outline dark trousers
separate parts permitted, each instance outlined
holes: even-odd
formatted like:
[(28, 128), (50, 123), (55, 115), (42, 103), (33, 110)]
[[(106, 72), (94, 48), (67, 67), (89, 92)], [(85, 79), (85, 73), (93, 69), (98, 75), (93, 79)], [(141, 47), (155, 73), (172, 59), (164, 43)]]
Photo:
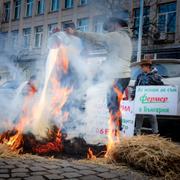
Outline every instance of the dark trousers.
[(113, 85), (109, 90), (107, 96), (107, 107), (108, 107), (112, 122), (112, 124), (113, 122), (115, 127), (117, 130), (117, 128), (121, 130), (121, 119), (120, 104), (123, 99), (123, 94), (129, 83), (130, 79), (131, 78), (119, 78), (114, 81)]

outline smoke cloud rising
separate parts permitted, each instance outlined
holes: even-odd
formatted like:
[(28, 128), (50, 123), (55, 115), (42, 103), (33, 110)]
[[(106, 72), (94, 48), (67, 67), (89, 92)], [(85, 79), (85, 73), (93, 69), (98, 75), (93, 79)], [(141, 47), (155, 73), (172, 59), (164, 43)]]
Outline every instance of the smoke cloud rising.
[[(112, 62), (107, 61), (105, 57), (100, 57), (92, 58), (82, 55), (83, 48), (82, 41), (76, 37), (68, 35), (62, 31), (51, 36), (48, 43), (49, 49), (49, 53), (46, 62), (46, 67), (41, 69), (36, 75), (35, 73), (36, 79), (33, 83), (37, 88), (37, 92), (27, 100), (27, 92), (28, 80), (22, 78), (20, 69), (14, 66), (12, 62), (8, 64), (9, 71), (13, 73), (13, 80), (16, 80), (20, 84), (18, 88), (13, 91), (12, 97), (4, 96), (3, 92), (0, 94), (2, 115), (0, 117), (1, 123), (0, 127), (1, 131), (15, 127), (23, 118), (31, 118), (23, 124), (23, 132), (25, 133), (30, 132), (36, 135), (37, 138), (41, 138), (46, 136), (48, 129), (55, 125), (61, 128), (64, 132), (68, 134), (68, 138), (80, 136), (84, 138), (87, 142), (92, 143), (97, 142), (96, 131), (97, 126), (101, 124), (103, 128), (108, 122), (108, 110), (106, 106), (106, 95), (109, 88), (113, 82), (113, 73), (119, 68), (118, 64), (112, 68)], [(57, 44), (65, 46), (69, 62), (68, 72), (64, 74), (63, 69), (58, 67), (58, 57), (59, 57)], [(54, 112), (53, 99), (60, 101), (57, 107), (61, 107), (61, 110), (57, 114), (52, 116), (53, 110)], [(57, 84), (52, 84), (52, 78), (56, 76), (55, 80)], [(59, 94), (52, 89), (59, 89)], [(0, 58), (7, 62), (4, 56)], [(102, 66), (105, 61), (106, 65)], [(38, 63), (35, 65), (39, 66)]]

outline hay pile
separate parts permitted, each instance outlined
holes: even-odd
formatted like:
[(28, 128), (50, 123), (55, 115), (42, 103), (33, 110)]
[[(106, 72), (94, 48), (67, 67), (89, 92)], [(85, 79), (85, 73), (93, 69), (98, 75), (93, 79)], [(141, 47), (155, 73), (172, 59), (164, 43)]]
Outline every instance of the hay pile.
[(119, 163), (124, 162), (131, 166), (144, 171), (150, 174), (157, 176), (162, 176), (166, 178), (167, 179), (180, 179), (180, 145), (178, 145), (174, 143), (167, 139), (160, 137), (156, 135), (144, 135), (142, 136), (136, 136), (128, 139), (124, 139), (124, 137), (121, 141), (120, 144), (116, 144), (112, 147), (111, 151), (109, 151), (107, 156), (109, 161)]

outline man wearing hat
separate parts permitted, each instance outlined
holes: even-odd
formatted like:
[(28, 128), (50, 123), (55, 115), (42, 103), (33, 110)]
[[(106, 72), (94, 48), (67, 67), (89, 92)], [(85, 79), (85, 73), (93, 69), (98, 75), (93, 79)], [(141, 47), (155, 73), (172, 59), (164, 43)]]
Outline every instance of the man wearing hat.
[[(131, 96), (133, 100), (135, 96), (136, 86), (160, 85), (164, 85), (164, 84), (161, 79), (161, 77), (158, 73), (157, 69), (156, 68), (152, 68), (152, 61), (149, 59), (145, 59), (147, 60), (142, 60), (140, 64), (142, 72), (137, 77), (133, 90), (132, 94)], [(152, 132), (155, 134), (159, 133), (158, 132), (158, 124), (157, 120), (156, 115), (148, 115), (148, 120), (149, 118), (152, 129)], [(136, 116), (136, 134), (139, 135), (141, 134), (141, 130), (143, 123), (144, 115), (139, 114), (137, 115)]]

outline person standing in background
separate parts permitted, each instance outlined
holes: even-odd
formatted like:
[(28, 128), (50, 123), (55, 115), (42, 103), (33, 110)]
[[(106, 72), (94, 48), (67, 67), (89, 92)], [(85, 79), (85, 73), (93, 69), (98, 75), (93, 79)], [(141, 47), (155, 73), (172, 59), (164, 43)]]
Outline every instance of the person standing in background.
[[(150, 60), (142, 60), (140, 64), (142, 72), (138, 75), (133, 88), (133, 91), (131, 96), (132, 100), (135, 98), (135, 93), (137, 85), (138, 86), (158, 85), (164, 85), (164, 84), (161, 79), (161, 77), (158, 73), (157, 69), (156, 68), (152, 68), (152, 61)], [(152, 131), (153, 134), (157, 134), (159, 132), (158, 128), (158, 124), (156, 115), (147, 115), (148, 119), (149, 120), (151, 125)], [(145, 115), (139, 114), (137, 114), (136, 117), (136, 124), (135, 133), (136, 135), (140, 135), (141, 133), (141, 129), (143, 124), (144, 116)]]

